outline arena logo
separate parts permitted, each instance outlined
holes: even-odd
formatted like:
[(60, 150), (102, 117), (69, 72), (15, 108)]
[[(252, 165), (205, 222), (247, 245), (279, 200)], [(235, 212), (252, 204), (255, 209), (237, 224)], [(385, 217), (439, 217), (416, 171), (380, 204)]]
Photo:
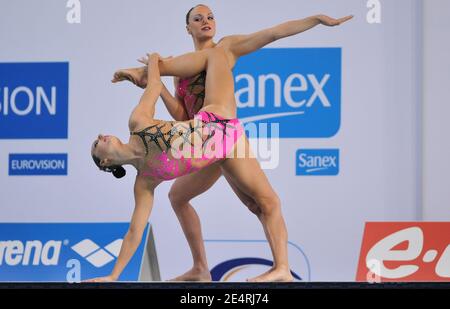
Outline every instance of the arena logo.
[[(122, 243), (122, 237), (128, 231), (129, 223), (48, 223), (43, 224), (33, 223), (1, 223), (0, 228), (0, 281), (66, 281), (68, 272), (74, 270), (69, 268), (75, 260), (79, 266), (80, 280), (107, 275), (112, 271), (114, 265), (113, 261), (118, 257)], [(139, 279), (140, 269), (144, 250), (145, 242), (143, 241), (122, 274), (119, 280), (135, 281)], [(148, 224), (144, 232), (144, 238), (148, 235)], [(58, 235), (58, 239), (54, 239), (54, 235)]]
[(124, 239), (117, 239), (104, 247), (103, 249), (99, 247), (96, 243), (89, 239), (84, 239), (84, 240), (71, 247), (71, 248), (90, 263), (96, 267), (102, 267), (112, 261), (119, 256), (119, 254), (123, 240)]
[(243, 123), (280, 123), (280, 138), (307, 138), (330, 137), (336, 134), (340, 127), (341, 95), (341, 48), (280, 48), (278, 49), (263, 49), (241, 58), (237, 63), (234, 69), (235, 83), (235, 95), (238, 108), (238, 116)]
[(339, 149), (299, 149), (296, 153), (296, 176), (334, 176), (339, 174)]
[(53, 62), (51, 63), (0, 63), (0, 139), (68, 138), (68, 80), (69, 64), (65, 62)]
[[(63, 241), (51, 240), (44, 243), (38, 240), (29, 241), (23, 242), (19, 240), (13, 240), (11, 241), (0, 241), (0, 265), (4, 264), (9, 266), (24, 265), (24, 266), (33, 265), (53, 266), (58, 265)], [(70, 248), (73, 250), (95, 267), (102, 267), (117, 258), (122, 244), (123, 239), (118, 239), (105, 246), (103, 250), (94, 242), (90, 239), (85, 239)], [(70, 243), (66, 239), (65, 244)]]
[(4, 264), (10, 266), (22, 265), (26, 266), (30, 265), (39, 265), (41, 264), (45, 266), (58, 265), (62, 242), (53, 240), (48, 241), (43, 244), (41, 241), (37, 240), (23, 242), (19, 240), (14, 240), (10, 241), (0, 241), (0, 266)]

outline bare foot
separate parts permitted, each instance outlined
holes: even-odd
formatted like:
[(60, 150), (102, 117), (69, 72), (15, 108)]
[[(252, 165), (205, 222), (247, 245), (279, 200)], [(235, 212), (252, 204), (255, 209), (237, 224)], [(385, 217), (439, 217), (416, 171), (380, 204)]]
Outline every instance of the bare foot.
[(204, 269), (200, 270), (201, 269), (192, 268), (192, 269), (185, 273), (179, 276), (169, 280), (167, 281), (191, 281), (204, 282), (208, 282), (212, 281), (211, 275), (208, 269)]
[(289, 270), (290, 269), (282, 268), (271, 268), (271, 269), (264, 273), (256, 277), (247, 279), (248, 282), (292, 282), (294, 279)]
[(115, 83), (127, 80), (131, 82), (137, 86), (141, 88), (145, 88), (147, 85), (147, 72), (146, 67), (140, 67), (138, 68), (122, 69), (115, 72), (111, 83)]

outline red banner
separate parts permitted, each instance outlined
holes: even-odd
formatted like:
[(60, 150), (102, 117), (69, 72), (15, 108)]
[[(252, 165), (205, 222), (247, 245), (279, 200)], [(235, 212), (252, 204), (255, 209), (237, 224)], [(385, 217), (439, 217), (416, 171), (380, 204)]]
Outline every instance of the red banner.
[(357, 281), (377, 282), (424, 281), (450, 281), (450, 222), (367, 222), (365, 228), (356, 277)]

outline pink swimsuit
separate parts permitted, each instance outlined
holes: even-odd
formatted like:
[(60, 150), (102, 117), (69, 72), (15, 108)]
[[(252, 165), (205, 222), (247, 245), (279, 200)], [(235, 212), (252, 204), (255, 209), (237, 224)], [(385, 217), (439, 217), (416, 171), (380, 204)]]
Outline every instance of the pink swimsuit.
[(199, 111), (203, 106), (203, 102), (205, 94), (206, 70), (198, 75), (190, 78), (180, 79), (177, 87), (176, 92), (177, 96), (183, 100), (184, 106), (189, 119), (193, 119), (194, 117)]
[(193, 120), (182, 122), (161, 122), (146, 128), (138, 132), (130, 132), (131, 135), (138, 135), (142, 140), (144, 144), (148, 158), (147, 165), (142, 171), (142, 175), (151, 177), (157, 180), (170, 180), (199, 170), (229, 156), (244, 131), (239, 119), (225, 119), (213, 113), (203, 111), (195, 115)]

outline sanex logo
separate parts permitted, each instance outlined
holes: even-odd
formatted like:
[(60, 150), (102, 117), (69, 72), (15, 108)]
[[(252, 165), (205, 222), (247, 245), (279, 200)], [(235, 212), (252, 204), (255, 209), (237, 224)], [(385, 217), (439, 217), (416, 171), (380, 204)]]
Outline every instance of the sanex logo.
[(253, 122), (280, 123), (280, 138), (319, 137), (331, 137), (338, 132), (340, 125), (341, 89), (341, 48), (280, 48), (278, 49), (263, 49), (241, 58), (237, 63), (234, 69), (235, 83), (235, 95), (238, 108), (238, 116), (243, 123)]
[(329, 175), (337, 175), (339, 172), (339, 149), (299, 149), (296, 153), (296, 175), (312, 176)]

